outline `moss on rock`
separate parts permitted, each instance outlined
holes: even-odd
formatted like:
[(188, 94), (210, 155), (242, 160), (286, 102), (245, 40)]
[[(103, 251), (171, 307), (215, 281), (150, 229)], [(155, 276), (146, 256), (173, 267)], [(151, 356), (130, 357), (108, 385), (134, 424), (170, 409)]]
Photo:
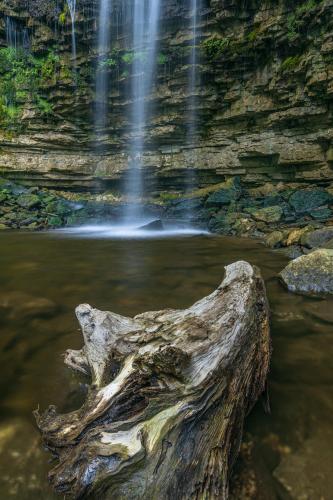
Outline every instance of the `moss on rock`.
[(329, 249), (320, 249), (314, 251), (307, 255), (304, 255), (292, 261), (288, 265), (280, 274), (282, 280), (290, 291), (304, 293), (333, 293), (333, 250)]

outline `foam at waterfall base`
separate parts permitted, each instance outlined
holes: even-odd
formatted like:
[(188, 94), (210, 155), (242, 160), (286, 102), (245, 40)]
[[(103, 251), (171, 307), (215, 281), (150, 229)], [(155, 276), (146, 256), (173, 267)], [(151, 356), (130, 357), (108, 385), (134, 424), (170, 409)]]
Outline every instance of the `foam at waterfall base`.
[(155, 229), (144, 229), (144, 226), (149, 224), (152, 220), (148, 220), (128, 224), (91, 224), (55, 230), (54, 233), (59, 233), (73, 237), (86, 238), (98, 238), (121, 239), (141, 239), (164, 238), (179, 236), (184, 236), (205, 235), (209, 234), (206, 230), (190, 227), (178, 227), (165, 225), (164, 229), (153, 230)]

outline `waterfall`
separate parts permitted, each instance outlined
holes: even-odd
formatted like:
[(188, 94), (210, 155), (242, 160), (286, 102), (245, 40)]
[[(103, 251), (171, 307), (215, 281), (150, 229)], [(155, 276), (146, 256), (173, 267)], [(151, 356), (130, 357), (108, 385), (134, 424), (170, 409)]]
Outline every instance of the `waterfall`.
[[(198, 22), (198, 12), (200, 8), (200, 0), (191, 0), (190, 26), (192, 41), (191, 49), (189, 59), (189, 76), (188, 91), (189, 97), (187, 115), (187, 143), (192, 155), (191, 163), (192, 161), (194, 167), (197, 160), (195, 151), (197, 130), (197, 97), (196, 93), (198, 73), (198, 52), (197, 48), (198, 38), (198, 30), (197, 26)], [(192, 190), (195, 188), (196, 184), (195, 174), (188, 172), (186, 182), (186, 186), (187, 190)]]
[(110, 43), (110, 21), (112, 5), (112, 0), (100, 0), (99, 13), (98, 44), (98, 58), (96, 78), (96, 106), (95, 125), (97, 134), (101, 130), (105, 129), (106, 125), (108, 106), (107, 108), (108, 96), (108, 73), (106, 65)]
[(76, 58), (77, 54), (76, 45), (75, 21), (76, 13), (76, 0), (67, 0), (67, 2), (70, 14), (72, 29), (71, 27), (72, 35), (72, 56), (74, 68), (76, 71)]
[(15, 49), (22, 48), (25, 50), (30, 50), (30, 42), (28, 30), (27, 28), (19, 26), (16, 21), (9, 16), (5, 16), (5, 20), (6, 38), (6, 42), (7, 46)]
[(149, 98), (153, 89), (153, 77), (155, 72), (158, 28), (160, 5), (161, 0), (134, 0), (134, 9), (132, 21), (133, 45), (132, 80), (131, 95), (132, 99), (131, 114), (131, 135), (129, 157), (129, 173), (126, 188), (126, 192), (130, 197), (131, 204), (129, 204), (125, 215), (127, 220), (130, 220), (141, 215), (138, 203), (143, 194), (143, 171), (142, 157), (144, 153), (145, 145), (145, 130), (147, 121), (149, 117)]
[(191, 0), (191, 6), (190, 27), (192, 34), (192, 43), (189, 62), (190, 66), (189, 75), (189, 103), (188, 126), (187, 134), (188, 136), (188, 141), (192, 147), (194, 144), (194, 137), (196, 130), (196, 101), (197, 101), (195, 93), (196, 91), (197, 67), (197, 18), (198, 0)]
[(8, 16), (7, 15), (5, 19), (6, 35), (6, 42), (8, 47), (17, 48), (17, 30), (14, 21)]

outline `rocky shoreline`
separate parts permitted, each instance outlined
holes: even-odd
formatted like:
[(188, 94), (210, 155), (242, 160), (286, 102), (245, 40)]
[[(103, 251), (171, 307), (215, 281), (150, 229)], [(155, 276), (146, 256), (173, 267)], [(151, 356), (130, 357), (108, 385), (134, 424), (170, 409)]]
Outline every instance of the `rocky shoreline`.
[[(302, 184), (267, 183), (256, 188), (243, 188), (239, 177), (232, 177), (222, 183), (186, 194), (174, 193), (161, 193), (158, 198), (143, 201), (144, 210), (148, 217), (162, 219), (170, 223), (188, 224), (210, 230), (214, 234), (261, 239), (270, 248), (279, 249), (292, 258), (308, 253), (315, 248), (333, 248), (333, 186), (323, 187), (314, 187)], [(25, 187), (0, 177), (0, 230), (15, 229), (41, 230), (80, 225), (93, 220), (113, 223), (119, 221), (127, 201), (111, 193), (99, 194), (87, 194), (68, 192), (58, 192), (37, 187)]]
[[(221, 235), (261, 239), (267, 247), (283, 253), (293, 261), (281, 274), (280, 279), (290, 291), (301, 293), (333, 293), (333, 188), (311, 187), (304, 185), (265, 184), (257, 188), (244, 189), (238, 176), (210, 188), (200, 189), (186, 195), (165, 193), (160, 198), (144, 202), (144, 210), (148, 218), (153, 219), (153, 227), (163, 231), (164, 225), (192, 225)], [(78, 226), (89, 223), (106, 223), (115, 224), (121, 220), (126, 201), (110, 193), (102, 195), (72, 193), (68, 192), (59, 193), (36, 187), (28, 188), (0, 178), (0, 230), (29, 230), (36, 231)]]
[(186, 203), (195, 207), (199, 218), (206, 222), (210, 231), (221, 234), (262, 239), (269, 248), (283, 249), (291, 259), (306, 253), (311, 249), (320, 246), (333, 237), (333, 233), (325, 227), (333, 225), (333, 187), (312, 187), (305, 184), (277, 184), (267, 183), (256, 188), (244, 189), (239, 178), (234, 177), (204, 193), (198, 192), (198, 196), (194, 196), (186, 202), (182, 201), (170, 207), (173, 211), (186, 208)]

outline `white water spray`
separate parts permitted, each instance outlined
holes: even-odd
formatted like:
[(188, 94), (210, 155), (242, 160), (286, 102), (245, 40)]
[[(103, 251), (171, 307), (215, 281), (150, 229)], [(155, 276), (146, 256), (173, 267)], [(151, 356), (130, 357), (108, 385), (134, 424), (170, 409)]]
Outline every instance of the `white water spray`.
[[(191, 0), (190, 23), (190, 28), (192, 36), (191, 52), (189, 58), (189, 74), (188, 93), (189, 97), (187, 115), (187, 135), (186, 140), (191, 156), (192, 156), (191, 161), (193, 167), (192, 171), (187, 172), (186, 185), (187, 190), (193, 190), (196, 186), (196, 180), (193, 171), (195, 170), (197, 159), (196, 150), (197, 124), (197, 89), (198, 67), (198, 51), (197, 47), (198, 41), (198, 11), (200, 7), (201, 0)], [(189, 215), (191, 218), (191, 212)]]
[(145, 136), (145, 131), (149, 113), (149, 97), (152, 93), (153, 87), (153, 76), (155, 72), (158, 26), (161, 0), (134, 0), (133, 25), (133, 48), (132, 81), (131, 136), (131, 140), (129, 156), (129, 173), (127, 182), (126, 191), (130, 198), (131, 202), (126, 210), (125, 218), (128, 220), (133, 220), (133, 218), (140, 218), (140, 200), (143, 194), (143, 166), (142, 157), (144, 153), (146, 137)]
[(29, 36), (28, 29), (24, 27), (19, 27), (16, 21), (9, 16), (5, 16), (6, 40), (7, 46), (15, 49), (19, 49), (30, 50), (30, 41)]
[(107, 68), (105, 67), (110, 46), (110, 30), (111, 18), (112, 0), (100, 0), (99, 15), (98, 46), (98, 64), (96, 78), (96, 107), (95, 124), (97, 133), (105, 128), (107, 124), (108, 98), (108, 75)]
[(192, 43), (190, 55), (189, 87), (188, 87), (190, 99), (189, 100), (188, 128), (188, 142), (193, 146), (196, 129), (196, 106), (197, 102), (196, 93), (197, 67), (197, 39), (198, 35), (197, 30), (197, 20), (198, 16), (197, 12), (198, 6), (198, 0), (191, 0), (191, 21)]
[(75, 25), (76, 15), (76, 0), (67, 0), (67, 2), (70, 14), (71, 19), (72, 31), (72, 56), (74, 68), (75, 72), (76, 70), (76, 60), (77, 56), (76, 41)]

